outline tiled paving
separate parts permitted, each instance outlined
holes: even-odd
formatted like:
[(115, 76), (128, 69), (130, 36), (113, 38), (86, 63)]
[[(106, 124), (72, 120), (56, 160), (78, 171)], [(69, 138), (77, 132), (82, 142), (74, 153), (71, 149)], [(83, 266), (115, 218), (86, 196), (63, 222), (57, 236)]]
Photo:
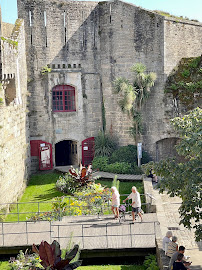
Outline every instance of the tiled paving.
[(179, 225), (180, 217), (179, 219), (179, 214), (178, 210), (181, 204), (181, 199), (178, 197), (170, 197), (164, 192), (163, 194), (159, 194), (158, 190), (153, 189), (153, 195), (156, 200), (157, 218), (160, 223), (161, 234), (162, 238), (170, 228), (178, 228), (172, 231), (173, 235), (177, 236), (178, 240), (178, 246), (182, 245), (186, 247), (185, 255), (189, 255), (192, 262), (192, 266), (191, 264), (190, 269), (198, 270), (202, 270), (202, 242), (199, 243), (195, 242), (194, 236), (194, 232), (187, 229), (182, 225)]
[(155, 248), (155, 232), (157, 224), (156, 221), (156, 214), (145, 214), (142, 224), (138, 218), (135, 224), (131, 224), (131, 216), (126, 215), (126, 220), (121, 222), (118, 220), (114, 220), (112, 215), (97, 217), (99, 216), (88, 216), (64, 217), (62, 221), (52, 222), (38, 222), (4, 223), (0, 230), (0, 247), (7, 246), (13, 246), (32, 245), (33, 243), (38, 244), (43, 240), (51, 242), (55, 239), (59, 241), (62, 248), (65, 248), (72, 237), (74, 242), (79, 244), (81, 249), (98, 249), (115, 248), (119, 249), (126, 248)]

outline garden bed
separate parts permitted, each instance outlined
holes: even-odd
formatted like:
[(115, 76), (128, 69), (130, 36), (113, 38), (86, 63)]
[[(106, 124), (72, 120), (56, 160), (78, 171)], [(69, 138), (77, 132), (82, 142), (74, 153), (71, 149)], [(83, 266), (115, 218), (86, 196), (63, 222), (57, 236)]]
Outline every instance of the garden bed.
[[(53, 204), (54, 198), (57, 197), (58, 199), (63, 198), (64, 194), (56, 189), (55, 184), (61, 174), (55, 173), (49, 173), (47, 174), (41, 174), (33, 175), (30, 180), (26, 189), (21, 199), (18, 204), (10, 204), (10, 211), (7, 216), (3, 215), (3, 210), (1, 213), (1, 217), (4, 217), (4, 221), (9, 222), (14, 222), (30, 220), (28, 219), (35, 214), (38, 214), (46, 212), (48, 213), (52, 211)], [(140, 193), (140, 195), (144, 193), (143, 181), (135, 181), (135, 183), (130, 181), (125, 181), (120, 183), (119, 189), (121, 196), (121, 204), (124, 198), (125, 199), (126, 195), (130, 193), (133, 185), (135, 185)], [(110, 188), (112, 184), (112, 179), (97, 179), (94, 183), (99, 183), (103, 186)], [(74, 196), (68, 196), (68, 204), (72, 203), (71, 199)], [(144, 196), (142, 196), (142, 203), (146, 202)], [(109, 206), (108, 209), (105, 213), (106, 214), (111, 211)]]

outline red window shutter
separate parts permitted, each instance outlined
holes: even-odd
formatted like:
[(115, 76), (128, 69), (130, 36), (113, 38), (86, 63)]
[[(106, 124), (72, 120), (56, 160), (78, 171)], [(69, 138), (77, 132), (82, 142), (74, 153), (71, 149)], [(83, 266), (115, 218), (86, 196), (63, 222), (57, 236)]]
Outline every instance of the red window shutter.
[(43, 141), (39, 140), (31, 140), (30, 142), (31, 152), (31, 156), (39, 156), (39, 144)]

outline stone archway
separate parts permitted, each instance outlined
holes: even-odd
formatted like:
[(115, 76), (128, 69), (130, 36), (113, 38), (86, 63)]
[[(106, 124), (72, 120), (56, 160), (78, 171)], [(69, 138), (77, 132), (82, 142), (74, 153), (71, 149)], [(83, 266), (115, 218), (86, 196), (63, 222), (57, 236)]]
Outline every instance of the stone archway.
[(77, 144), (77, 142), (72, 140), (64, 140), (55, 144), (55, 162), (56, 166), (62, 166), (73, 165), (77, 165), (78, 163)]
[(170, 137), (172, 138), (167, 138), (160, 140), (156, 142), (156, 161), (160, 161), (161, 159), (165, 159), (169, 157), (176, 157), (177, 159), (181, 159), (180, 158), (175, 148), (176, 144), (178, 143), (180, 139), (176, 137)]

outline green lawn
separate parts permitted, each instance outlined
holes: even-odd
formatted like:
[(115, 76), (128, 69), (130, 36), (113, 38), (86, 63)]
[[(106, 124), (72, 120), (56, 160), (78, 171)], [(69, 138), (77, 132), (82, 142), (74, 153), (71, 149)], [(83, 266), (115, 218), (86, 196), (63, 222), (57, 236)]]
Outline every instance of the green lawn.
[(143, 270), (146, 269), (142, 266), (136, 265), (105, 265), (101, 266), (95, 265), (91, 265), (93, 266), (81, 266), (78, 268), (76, 269), (81, 270)]
[(9, 267), (9, 263), (5, 261), (6, 262), (0, 262), (0, 270), (9, 270), (10, 268)]
[[(46, 212), (51, 210), (51, 200), (56, 197), (64, 196), (64, 194), (56, 190), (55, 184), (60, 175), (59, 173), (48, 173), (42, 174), (33, 175), (30, 180), (26, 189), (19, 203), (24, 203), (22, 204), (18, 204), (19, 212), (20, 212), (19, 216), (13, 213), (17, 213), (17, 207), (14, 203), (10, 212), (7, 216), (5, 220), (7, 222), (17, 222), (19, 217), (19, 221), (24, 221), (28, 219), (32, 214), (27, 214), (30, 212)], [(140, 193), (143, 193), (143, 183), (140, 181), (136, 181), (134, 182), (120, 182), (120, 194), (129, 194), (131, 191), (131, 186), (135, 185)], [(107, 179), (103, 180), (99, 179), (95, 181), (107, 187), (111, 187), (112, 183), (112, 179)], [(121, 196), (121, 203), (125, 196)], [(143, 196), (142, 199), (143, 202)]]
[[(27, 187), (20, 201), (20, 203), (24, 203), (26, 204), (19, 204), (19, 212), (38, 212), (38, 207), (40, 212), (52, 210), (51, 209), (51, 205), (50, 201), (55, 197), (64, 195), (63, 193), (56, 190), (55, 185), (56, 182), (60, 175), (61, 174), (55, 173), (50, 173), (46, 174), (40, 174), (34, 175), (31, 177)], [(18, 221), (18, 217), (17, 214), (11, 214), (17, 212), (17, 208), (16, 204), (14, 204), (9, 215), (7, 215), (7, 217), (5, 221), (10, 222)], [(26, 214), (20, 214), (19, 216), (19, 220), (22, 221), (22, 220), (26, 220), (26, 217), (32, 215)], [(29, 204), (26, 202), (31, 202), (33, 203)], [(37, 202), (43, 202), (39, 204)]]
[[(78, 268), (76, 269), (81, 270), (144, 270), (144, 268), (143, 266), (135, 265), (102, 265), (104, 266), (97, 265), (94, 265), (90, 266), (81, 266)], [(10, 269), (9, 264), (8, 262), (0, 262), (0, 270), (8, 270)]]

